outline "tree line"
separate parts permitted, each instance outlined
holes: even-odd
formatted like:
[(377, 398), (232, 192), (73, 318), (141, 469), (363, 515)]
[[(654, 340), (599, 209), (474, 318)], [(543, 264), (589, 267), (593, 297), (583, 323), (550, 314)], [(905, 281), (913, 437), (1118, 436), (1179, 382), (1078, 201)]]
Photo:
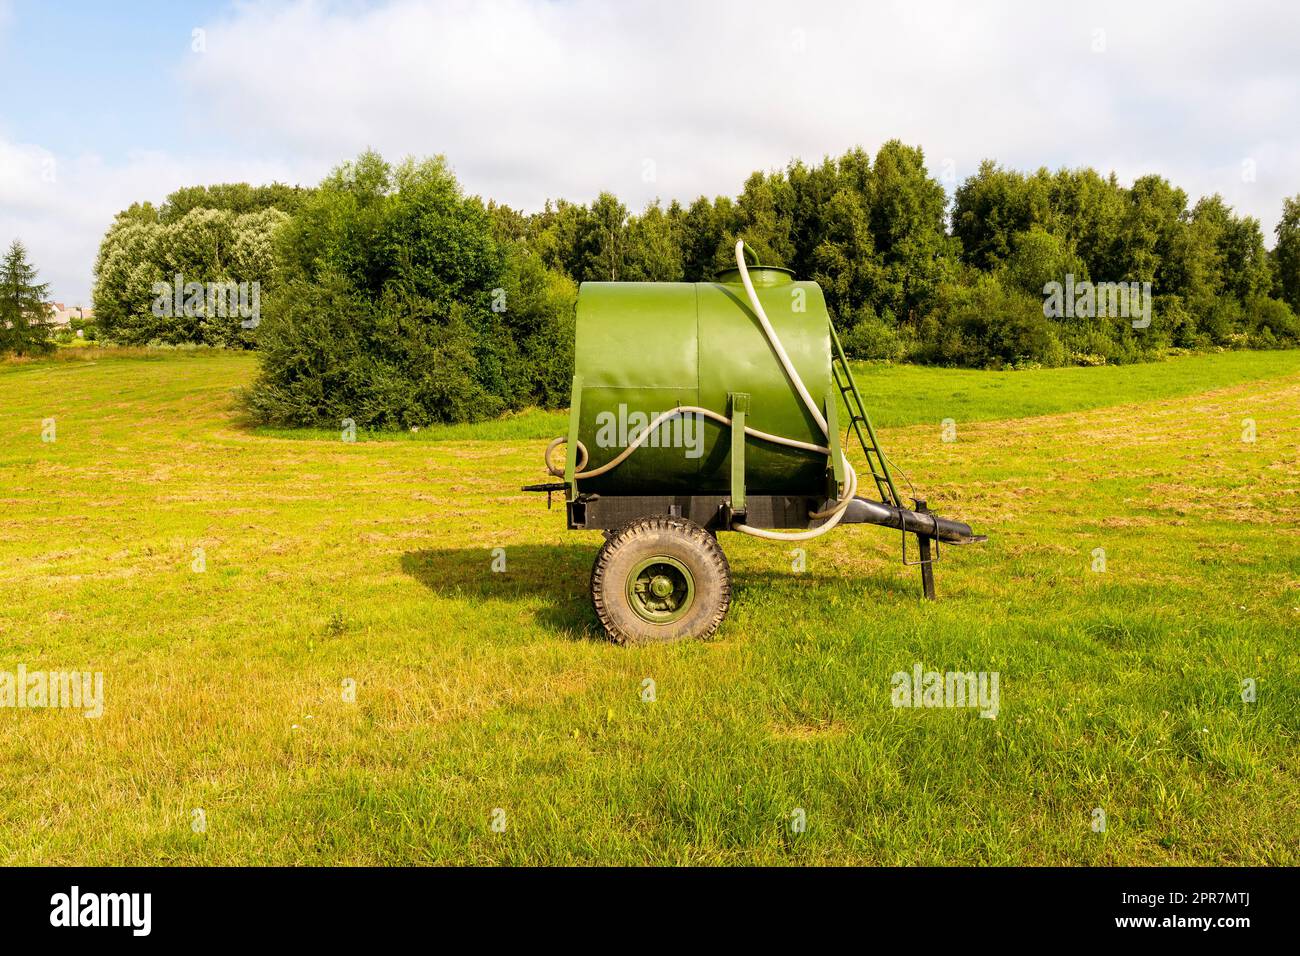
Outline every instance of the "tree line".
[[(891, 140), (872, 157), (859, 148), (812, 166), (795, 160), (782, 171), (752, 173), (738, 197), (699, 198), (689, 205), (654, 203), (635, 216), (612, 194), (603, 193), (588, 206), (557, 201), (530, 217), (503, 208), (495, 211), (509, 235), (534, 247), (547, 266), (578, 280), (706, 281), (731, 261), (737, 236), (756, 249), (761, 260), (818, 281), (849, 352), (858, 357), (980, 367), (1116, 363), (1155, 358), (1175, 349), (1295, 346), (1300, 339), (1300, 196), (1286, 201), (1271, 254), (1257, 219), (1236, 214), (1217, 194), (1190, 204), (1186, 193), (1158, 175), (1143, 176), (1128, 187), (1091, 169), (1020, 173), (987, 161), (957, 188), (950, 208), (942, 184), (927, 171), (922, 150)], [(1096, 284), (1150, 284), (1151, 322), (1140, 329), (1098, 314), (1051, 317), (1045, 305), (1052, 283), (1082, 288)]]
[[(101, 335), (124, 342), (205, 343), (261, 350), (261, 375), (246, 397), (254, 416), (266, 422), (397, 427), (479, 418), (534, 404), (563, 404), (572, 370), (572, 305), (581, 281), (707, 281), (730, 263), (739, 236), (761, 259), (820, 282), (848, 352), (859, 358), (990, 368), (1117, 363), (1156, 358), (1178, 349), (1289, 347), (1300, 343), (1300, 196), (1286, 201), (1271, 252), (1257, 219), (1236, 214), (1217, 194), (1190, 204), (1187, 194), (1157, 174), (1126, 186), (1091, 169), (1019, 172), (986, 162), (948, 197), (919, 149), (891, 140), (872, 155), (864, 150), (749, 176), (738, 195), (651, 204), (636, 213), (607, 191), (588, 204), (556, 200), (533, 214), (464, 194), (444, 158), (390, 164), (372, 151), (338, 167), (317, 187), (227, 185), (180, 190), (159, 207), (138, 203), (117, 216), (103, 242), (96, 266), (95, 307)], [(195, 294), (184, 309), (158, 309), (158, 289), (184, 284), (253, 282), (262, 290), (259, 321), (214, 314), (211, 295)], [(1112, 289), (1119, 284), (1149, 292), (1147, 322), (1105, 317), (1093, 308), (1053, 312), (1054, 289)]]

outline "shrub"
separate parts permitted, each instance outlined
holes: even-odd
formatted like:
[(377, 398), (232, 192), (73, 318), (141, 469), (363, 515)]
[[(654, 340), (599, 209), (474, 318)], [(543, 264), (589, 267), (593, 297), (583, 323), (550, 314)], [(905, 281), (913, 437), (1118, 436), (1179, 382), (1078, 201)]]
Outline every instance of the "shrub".
[(1234, 333), (1238, 333), (1244, 323), (1245, 314), (1241, 303), (1236, 299), (1224, 296), (1216, 296), (1200, 324), (1201, 331), (1208, 336), (1211, 343), (1215, 345), (1233, 345)]
[(524, 246), (494, 239), (489, 214), (477, 198), (465, 197), (444, 160), (409, 161), (393, 168), (372, 152), (337, 169), (309, 196), (278, 239), (280, 288), (263, 303), (260, 374), (244, 398), (255, 420), (269, 423), (336, 427), (347, 418), (361, 428), (408, 428), (432, 423), (478, 420), (533, 404), (556, 406), (567, 402), (572, 363), (573, 282), (549, 271)]
[(1032, 363), (1053, 367), (1064, 363), (1065, 355), (1060, 340), (1043, 312), (1042, 299), (1021, 291), (1006, 288), (996, 275), (981, 274), (968, 284), (946, 283), (936, 294), (937, 303), (932, 317), (938, 325), (934, 344), (921, 350), (924, 357), (939, 364), (999, 368), (1009, 365)]
[(1262, 345), (1289, 344), (1293, 345), (1300, 342), (1300, 321), (1289, 305), (1281, 300), (1264, 296), (1256, 296), (1247, 300), (1245, 308), (1246, 318), (1252, 332), (1252, 338)]
[(880, 318), (870, 306), (864, 306), (854, 317), (848, 329), (841, 337), (841, 344), (847, 356), (855, 359), (896, 361), (902, 358), (905, 352), (904, 345), (894, 325), (892, 313), (886, 310), (886, 318)]

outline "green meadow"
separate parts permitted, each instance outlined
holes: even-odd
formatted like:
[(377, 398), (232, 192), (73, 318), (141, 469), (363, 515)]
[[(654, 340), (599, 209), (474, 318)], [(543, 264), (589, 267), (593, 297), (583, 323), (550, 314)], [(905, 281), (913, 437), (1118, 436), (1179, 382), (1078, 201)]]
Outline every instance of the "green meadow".
[[(562, 512), (519, 486), (541, 480), (544, 440), (564, 430), (564, 413), (532, 411), (485, 423), (384, 436), (254, 429), (240, 413), (235, 395), (256, 373), (249, 353), (82, 349), (45, 361), (0, 363), (0, 672), (102, 672), (103, 716), (63, 708), (0, 708), (0, 862), (7, 864), (1300, 864), (1300, 352), (1230, 352), (1134, 366), (991, 372), (871, 364), (857, 370), (884, 447), (936, 510), (990, 535), (986, 544), (942, 551), (936, 604), (920, 601), (917, 569), (900, 566), (898, 533), (858, 525), (806, 544), (803, 562), (784, 545), (723, 534), (735, 582), (732, 611), (712, 641), (626, 649), (603, 640), (586, 592), (600, 533), (565, 532)], [(914, 669), (999, 674), (997, 718), (966, 708), (894, 708), (891, 677)]]

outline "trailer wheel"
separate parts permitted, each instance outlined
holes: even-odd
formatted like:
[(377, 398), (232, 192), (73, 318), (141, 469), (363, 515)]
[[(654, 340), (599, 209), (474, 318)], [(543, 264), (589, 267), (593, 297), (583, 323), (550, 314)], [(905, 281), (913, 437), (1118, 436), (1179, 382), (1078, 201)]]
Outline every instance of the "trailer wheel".
[(688, 637), (703, 638), (712, 635), (726, 615), (730, 603), (731, 585), (729, 565), (718, 541), (699, 525), (684, 518), (654, 516), (636, 520), (617, 532), (600, 550), (593, 569), (591, 588), (595, 611), (611, 638), (618, 643), (639, 644), (670, 641)]

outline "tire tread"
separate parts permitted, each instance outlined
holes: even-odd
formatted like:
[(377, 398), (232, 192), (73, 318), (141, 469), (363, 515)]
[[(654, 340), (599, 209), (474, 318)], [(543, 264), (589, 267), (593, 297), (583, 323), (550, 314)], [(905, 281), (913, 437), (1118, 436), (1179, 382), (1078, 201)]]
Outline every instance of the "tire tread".
[(731, 598), (731, 575), (728, 561), (716, 538), (698, 524), (685, 518), (666, 516), (649, 516), (631, 522), (608, 538), (598, 553), (592, 570), (591, 591), (595, 611), (610, 639), (619, 644), (640, 643), (636, 637), (622, 632), (610, 612), (603, 597), (604, 579), (612, 559), (619, 550), (634, 545), (638, 540), (655, 534), (666, 533), (679, 535), (696, 551), (720, 582), (721, 598), (703, 627), (690, 636), (705, 640), (715, 633), (728, 612)]

